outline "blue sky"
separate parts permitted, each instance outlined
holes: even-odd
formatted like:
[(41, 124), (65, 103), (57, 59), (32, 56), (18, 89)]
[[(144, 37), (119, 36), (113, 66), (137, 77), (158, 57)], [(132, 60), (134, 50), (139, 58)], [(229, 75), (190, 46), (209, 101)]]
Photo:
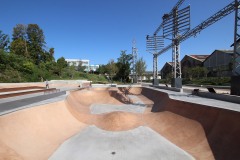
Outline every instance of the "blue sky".
[[(62, 57), (71, 58), (89, 59), (91, 64), (105, 64), (111, 59), (117, 60), (122, 50), (127, 50), (127, 53), (131, 53), (132, 42), (135, 38), (138, 51), (138, 56), (143, 57), (147, 64), (147, 70), (152, 70), (152, 55), (146, 51), (145, 38), (148, 33), (151, 36), (161, 22), (162, 15), (169, 12), (178, 0), (43, 0), (39, 1), (35, 0), (6, 0), (1, 2), (0, 19), (0, 30), (11, 36), (13, 27), (17, 24), (25, 24), (36, 23), (43, 29), (48, 47), (55, 47), (55, 59)], [(204, 30), (195, 38), (191, 38), (181, 44), (181, 60), (185, 54), (210, 54), (216, 49), (231, 49), (230, 45), (233, 41), (234, 17), (233, 13)], [(181, 9), (191, 4), (191, 27), (194, 27), (233, 1), (234, 0), (203, 0), (199, 1), (193, 0), (186, 0)], [(171, 49), (159, 57), (158, 64), (159, 71), (166, 61), (171, 61)], [(170, 40), (165, 40), (165, 45), (170, 44)]]

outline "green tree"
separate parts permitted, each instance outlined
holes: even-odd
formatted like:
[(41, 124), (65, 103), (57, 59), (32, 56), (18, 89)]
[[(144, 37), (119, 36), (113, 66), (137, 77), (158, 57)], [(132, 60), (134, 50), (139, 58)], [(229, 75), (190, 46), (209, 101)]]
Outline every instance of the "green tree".
[(27, 53), (26, 46), (26, 42), (24, 40), (20, 39), (15, 39), (17, 40), (12, 41), (10, 47), (10, 52), (15, 54), (24, 56), (28, 58), (29, 58), (28, 51)]
[(187, 71), (188, 75), (190, 80), (192, 80), (192, 78), (194, 78), (207, 77), (208, 72), (207, 68), (198, 66), (193, 68), (188, 68)]
[(40, 63), (41, 60), (44, 56), (44, 48), (46, 43), (45, 41), (45, 37), (42, 29), (36, 24), (29, 24), (27, 28), (27, 36), (29, 47), (30, 54), (32, 59), (36, 64)]
[(97, 68), (96, 72), (100, 74), (104, 74), (107, 73), (106, 65), (100, 65), (99, 68)]
[(14, 40), (18, 39), (27, 40), (27, 26), (23, 24), (17, 24), (13, 29), (12, 39)]
[(50, 48), (49, 51), (49, 61), (54, 61), (54, 52), (55, 54), (54, 48)]
[(66, 62), (64, 57), (62, 57), (58, 59), (57, 62), (58, 75), (61, 76), (62, 72), (62, 70), (68, 66), (67, 62)]
[(15, 54), (21, 55), (26, 57), (29, 58), (28, 48), (27, 39), (27, 33), (26, 35), (27, 30), (27, 26), (23, 24), (17, 24), (13, 29), (12, 39), (13, 41), (11, 43), (10, 47), (10, 51)]
[(0, 50), (4, 50), (7, 49), (8, 46), (10, 41), (9, 40), (9, 36), (5, 34), (0, 30)]
[(0, 50), (0, 74), (5, 70), (8, 62), (8, 55), (4, 50)]
[(119, 56), (117, 64), (118, 70), (118, 71), (116, 75), (118, 79), (119, 79), (125, 83), (126, 82), (129, 80), (130, 70), (130, 62), (132, 59), (132, 55), (130, 54), (126, 54), (126, 50), (122, 50), (121, 53), (120, 58)]
[(82, 63), (81, 61), (77, 67), (77, 71), (82, 72), (84, 72), (86, 68), (86, 66), (83, 66)]
[(138, 61), (137, 59), (136, 66), (136, 72), (139, 77), (140, 75), (141, 81), (142, 83), (142, 78), (144, 73), (146, 72), (146, 67), (147, 69), (146, 63), (143, 59), (142, 56)]
[(115, 76), (118, 70), (117, 66), (113, 59), (111, 59), (106, 66), (106, 70), (109, 75), (109, 76), (111, 80), (111, 82), (113, 82), (113, 78), (112, 80), (113, 76)]

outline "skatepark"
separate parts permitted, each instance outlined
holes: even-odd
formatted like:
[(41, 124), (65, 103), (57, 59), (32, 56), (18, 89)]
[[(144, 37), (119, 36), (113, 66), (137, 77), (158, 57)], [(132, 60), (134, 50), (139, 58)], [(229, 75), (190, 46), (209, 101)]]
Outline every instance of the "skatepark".
[[(130, 159), (157, 159), (199, 159), (204, 160), (209, 159), (238, 159), (240, 155), (239, 151), (240, 143), (239, 135), (240, 131), (239, 119), (240, 121), (239, 104), (199, 97), (188, 93), (182, 93), (149, 87), (134, 86), (100, 87), (79, 87), (75, 84), (59, 85), (51, 85), (57, 88), (61, 86), (60, 92), (50, 94), (40, 95), (40, 93), (34, 93), (19, 99), (20, 95), (8, 98), (1, 98), (1, 107), (19, 104), (25, 104), (18, 108), (1, 112), (0, 121), (1, 134), (0, 135), (0, 159), (48, 159), (52, 160), (61, 159)], [(39, 88), (35, 88), (30, 91), (31, 85), (27, 92), (39, 90)], [(30, 102), (33, 104), (26, 104), (26, 99)], [(42, 99), (38, 102), (32, 99)], [(12, 85), (11, 88), (17, 88), (17, 86)], [(8, 90), (3, 85), (2, 89)], [(66, 93), (66, 88), (70, 89)]]

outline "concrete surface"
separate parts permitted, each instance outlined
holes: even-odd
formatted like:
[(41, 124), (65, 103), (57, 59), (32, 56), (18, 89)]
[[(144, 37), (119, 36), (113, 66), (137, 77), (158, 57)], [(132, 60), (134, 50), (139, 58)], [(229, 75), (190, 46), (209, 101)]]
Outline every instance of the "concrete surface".
[(172, 99), (181, 101), (185, 102), (189, 102), (191, 103), (204, 105), (213, 107), (226, 109), (240, 112), (240, 104), (233, 103), (224, 101), (207, 98), (196, 96), (189, 93), (183, 93), (177, 92), (161, 89), (154, 88), (150, 87), (144, 87), (146, 88), (150, 88), (150, 89), (162, 92), (168, 94), (169, 98)]
[(113, 112), (117, 111), (124, 112), (141, 113), (144, 113), (146, 106), (144, 105), (118, 105), (102, 104), (94, 104), (90, 106), (91, 113), (94, 114), (100, 114)]
[[(191, 156), (198, 160), (229, 159), (238, 159), (240, 156), (239, 147), (240, 149), (240, 127), (239, 123), (240, 119), (239, 105), (231, 103), (203, 98), (184, 93), (179, 93), (148, 87), (138, 88), (133, 88), (129, 87), (109, 88), (90, 88), (72, 91), (67, 97), (50, 103), (32, 107), (13, 112), (0, 116), (0, 159), (30, 160), (34, 159), (38, 160), (47, 159), (63, 144), (64, 147), (66, 143), (74, 144), (70, 137), (78, 137), (84, 142), (85, 146), (89, 145), (90, 153), (83, 147), (81, 143), (75, 144), (87, 153), (78, 152), (78, 148), (71, 146), (67, 146), (66, 153), (89, 155), (94, 159), (95, 151), (99, 153), (102, 152), (106, 158), (119, 158), (126, 155), (135, 156), (128, 152), (129, 148), (138, 155), (147, 156), (145, 159), (155, 159), (151, 153), (157, 154), (154, 140), (158, 142), (157, 147), (157, 151), (164, 152), (164, 155), (172, 156), (167, 150), (178, 150), (175, 154), (185, 155), (185, 151)], [(139, 101), (152, 107), (146, 107), (144, 113), (137, 113), (122, 111), (116, 111), (99, 114), (91, 114), (91, 105), (96, 104), (118, 105), (123, 106), (132, 104), (133, 106), (142, 105)], [(167, 149), (159, 147), (167, 141), (162, 141), (162, 137), (184, 151), (181, 151), (172, 145)], [(83, 137), (89, 135), (96, 138), (95, 142), (87, 138), (88, 144)], [(98, 142), (103, 146), (109, 147), (109, 150), (101, 150), (103, 148), (97, 148)], [(83, 134), (90, 128), (94, 128), (93, 133)], [(122, 135), (132, 137), (127, 143)], [(145, 153), (141, 150), (146, 150), (150, 147), (153, 152)], [(115, 136), (115, 138), (108, 143), (100, 139), (106, 140)], [(77, 87), (71, 84), (67, 84), (67, 86), (62, 85), (61, 87)], [(118, 140), (124, 145), (118, 147)], [(151, 131), (151, 136), (144, 137), (145, 134), (150, 135)], [(140, 138), (134, 133), (139, 133)], [(150, 144), (154, 144), (154, 146), (147, 146)], [(141, 133), (138, 132), (141, 127)], [(78, 142), (78, 138), (74, 139)], [(125, 149), (120, 147), (126, 147)]]
[(193, 160), (194, 158), (183, 150), (178, 147), (170, 142), (166, 139), (151, 129), (147, 127), (139, 127), (135, 129), (127, 131), (121, 132), (114, 132), (102, 130), (94, 126), (89, 126), (80, 132), (63, 143), (53, 155), (48, 160), (64, 160), (68, 159), (75, 160), (114, 160), (145, 160), (149, 159), (154, 160)]
[(52, 94), (44, 95), (31, 96), (29, 97), (25, 96), (25, 97), (21, 99), (17, 98), (18, 99), (11, 98), (11, 100), (7, 99), (10, 101), (4, 102), (0, 101), (0, 115), (2, 115), (17, 111), (23, 109), (25, 109), (31, 107), (37, 106), (54, 102), (62, 100), (66, 98), (66, 92), (64, 91), (56, 93)]
[(114, 112), (125, 112), (140, 113), (144, 113), (145, 109), (146, 109), (146, 105), (136, 96), (132, 95), (128, 95), (128, 97), (134, 102), (131, 104), (126, 105), (122, 105), (104, 104), (92, 104), (90, 107), (91, 113), (94, 114), (100, 114)]

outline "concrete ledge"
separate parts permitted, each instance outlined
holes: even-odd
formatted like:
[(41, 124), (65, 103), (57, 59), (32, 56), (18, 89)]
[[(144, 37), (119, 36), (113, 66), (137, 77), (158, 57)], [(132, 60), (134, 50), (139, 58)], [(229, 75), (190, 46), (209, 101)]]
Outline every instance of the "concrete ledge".
[(46, 100), (60, 96), (65, 95), (66, 93), (66, 91), (62, 91), (60, 92), (55, 93), (51, 94), (47, 94), (33, 97), (17, 100), (3, 103), (0, 103), (0, 115), (2, 115), (17, 111), (22, 109), (29, 108), (25, 106), (29, 105)]
[(195, 95), (199, 95), (198, 96), (207, 98), (216, 99), (218, 100), (230, 102), (240, 104), (240, 98), (239, 96), (229, 95), (220, 94), (205, 92), (199, 92)]
[(208, 88), (224, 89), (229, 89), (232, 87), (228, 86), (222, 86), (208, 85), (199, 85), (191, 84), (187, 84), (183, 86), (197, 87)]
[(173, 91), (178, 92), (183, 92), (183, 89), (181, 88), (168, 87), (162, 86), (150, 85), (150, 87), (153, 87), (161, 89)]

